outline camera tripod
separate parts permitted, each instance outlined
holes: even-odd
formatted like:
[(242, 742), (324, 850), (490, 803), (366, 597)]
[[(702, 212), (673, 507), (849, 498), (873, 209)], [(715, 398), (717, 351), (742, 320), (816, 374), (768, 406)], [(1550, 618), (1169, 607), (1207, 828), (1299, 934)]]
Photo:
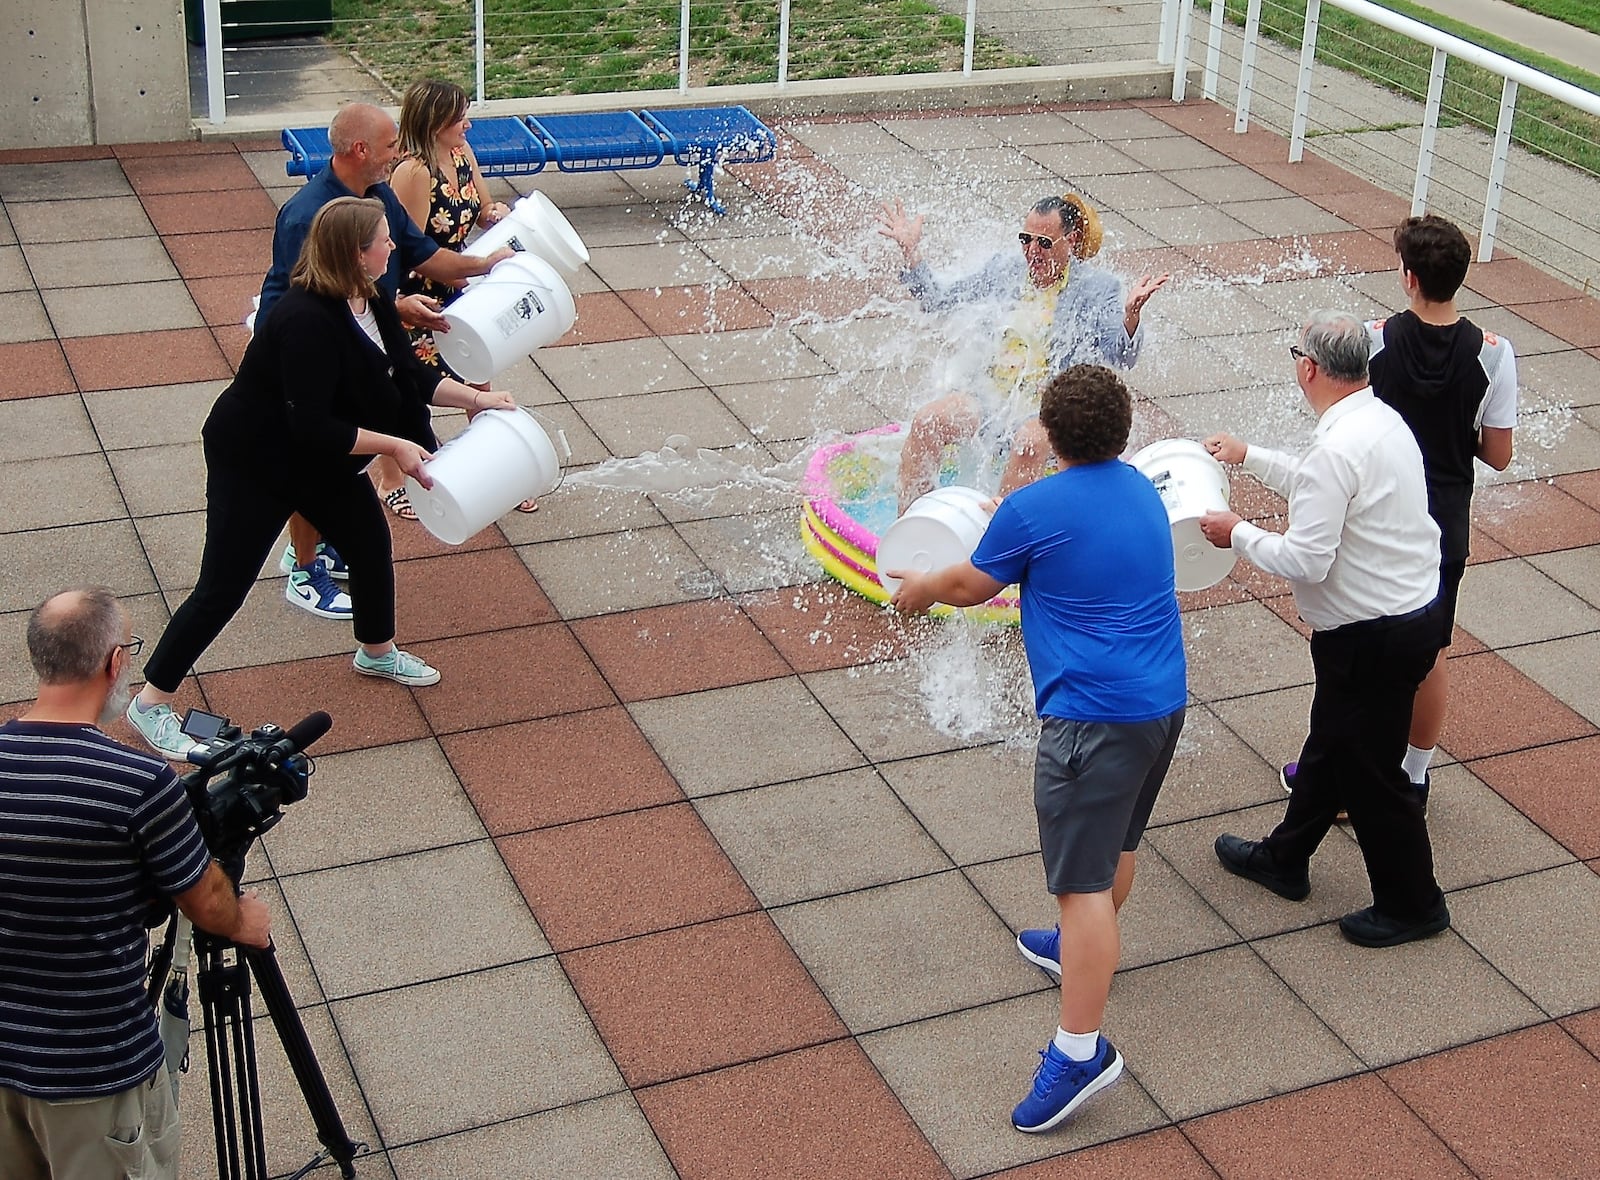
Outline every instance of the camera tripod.
[(152, 992), (161, 998), (167, 1016), (187, 1018), (187, 979), (177, 975), (163, 987), (174, 943), (193, 935), (199, 997), (203, 1018), (219, 1180), (265, 1180), (268, 1176), (250, 995), (253, 976), (324, 1148), (292, 1176), (304, 1177), (328, 1157), (335, 1161), (344, 1180), (355, 1177), (352, 1161), (365, 1147), (350, 1140), (285, 982), (272, 945), (264, 949), (243, 946), (194, 928), (180, 915), (173, 920), (152, 976)]

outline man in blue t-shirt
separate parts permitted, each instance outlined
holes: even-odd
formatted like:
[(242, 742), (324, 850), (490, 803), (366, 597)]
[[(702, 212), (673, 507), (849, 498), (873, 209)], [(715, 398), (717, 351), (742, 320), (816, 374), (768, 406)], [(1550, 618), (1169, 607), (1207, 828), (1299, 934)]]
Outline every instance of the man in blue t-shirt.
[(166, 763), (114, 742), (97, 727), (120, 715), (131, 694), (132, 661), (142, 641), (130, 634), (127, 615), (110, 591), (92, 587), (63, 591), (42, 603), (29, 618), (26, 643), (39, 680), (37, 701), (21, 717), (0, 726), (0, 1172), (9, 1180), (169, 1178), (177, 1175), (179, 1130), (155, 1012), (143, 989), (148, 941), (145, 920), (158, 900), (170, 897), (195, 925), (242, 945), (269, 946), (269, 914), (254, 892), (241, 896), (205, 847), (183, 787)]
[(1061, 470), (1004, 498), (970, 561), (928, 574), (885, 571), (903, 580), (892, 602), (898, 610), (920, 612), (937, 601), (960, 607), (985, 602), (1011, 583), (1020, 583), (1022, 632), (1042, 724), (1035, 769), (1035, 801), (1048, 891), (1057, 897), (1060, 924), (1053, 930), (1024, 930), (1017, 939), (1020, 953), (1061, 979), (1061, 1025), (1044, 1051), (1030, 1092), (1012, 1113), (1015, 1128), (1032, 1133), (1054, 1127), (1122, 1073), (1122, 1058), (1099, 1031), (1120, 948), (1117, 913), (1132, 886), (1137, 848), (1175, 749), (1184, 719), (1187, 689), (1170, 528), (1160, 496), (1146, 477), (1119, 460), (1131, 429), (1131, 398), (1119, 377), (1104, 366), (1073, 365), (1043, 389), (1039, 416)]

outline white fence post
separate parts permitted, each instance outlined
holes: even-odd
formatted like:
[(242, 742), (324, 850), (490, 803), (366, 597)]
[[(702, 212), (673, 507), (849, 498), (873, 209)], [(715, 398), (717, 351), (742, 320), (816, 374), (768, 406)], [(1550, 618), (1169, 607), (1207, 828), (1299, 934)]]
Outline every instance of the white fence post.
[(1217, 82), (1220, 69), (1220, 58), (1225, 4), (1223, 0), (1211, 0), (1210, 13), (1210, 22), (1206, 60), (1203, 77), (1203, 97), (1209, 101), (1217, 101)]
[(1177, 102), (1183, 101), (1186, 95), (1186, 90), (1192, 14), (1194, 0), (1181, 0), (1178, 17), (1177, 34), (1174, 50), (1174, 67), (1172, 91), (1172, 101)]
[(1253, 83), (1259, 35), (1261, 0), (1249, 0), (1242, 46), (1238, 93), (1236, 103), (1234, 131), (1242, 134), (1248, 129), (1249, 111), (1253, 94)]
[(689, 88), (689, 42), (690, 0), (681, 0), (680, 13), (679, 48), (679, 93), (686, 93)]
[(977, 0), (967, 0), (964, 40), (963, 71), (963, 76), (970, 76), (973, 71)]
[(1321, 0), (1307, 0), (1305, 21), (1292, 122), (1289, 162), (1298, 162), (1302, 160), (1308, 114), (1316, 44), (1319, 27)]
[(485, 101), (485, 66), (486, 50), (484, 26), (484, 0), (475, 0), (475, 51), (476, 101), (481, 106)]
[(1433, 52), (1429, 86), (1426, 102), (1411, 207), (1411, 216), (1420, 216), (1425, 212), (1442, 98), (1442, 93), (1448, 56), (1441, 48), (1435, 48)]
[(1495, 138), (1482, 227), (1480, 237), (1478, 261), (1483, 262), (1491, 260), (1503, 190), (1503, 185), (1519, 83), (1507, 76), (1504, 82)]
[(791, 0), (782, 0), (780, 8), (780, 19), (777, 84), (779, 88), (787, 87), (791, 8)]
[(1163, 0), (1158, 35), (1158, 42), (1156, 58), (1158, 66), (1171, 64), (1173, 58), (1177, 8), (1182, 0)]
[(220, 0), (204, 0), (203, 12), (207, 82), (208, 118), (214, 124), (222, 124), (226, 118), (226, 98), (223, 63), (223, 47), (221, 25)]

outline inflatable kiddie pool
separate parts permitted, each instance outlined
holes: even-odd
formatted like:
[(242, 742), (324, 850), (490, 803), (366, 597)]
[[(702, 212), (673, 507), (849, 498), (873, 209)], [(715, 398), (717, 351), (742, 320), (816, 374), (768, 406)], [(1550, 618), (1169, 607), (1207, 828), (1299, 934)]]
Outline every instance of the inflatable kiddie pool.
[[(879, 582), (876, 563), (878, 539), (897, 517), (896, 476), (904, 426), (892, 423), (819, 448), (809, 462), (803, 481), (804, 506), (801, 523), (802, 542), (824, 571), (847, 588), (876, 603), (887, 604), (891, 595)], [(969, 608), (964, 612), (981, 620), (1017, 624), (1020, 618), (1017, 591), (1013, 585), (985, 604)], [(940, 616), (954, 613), (954, 608), (940, 605), (929, 612)], [(941, 483), (954, 482), (954, 470), (941, 472)]]

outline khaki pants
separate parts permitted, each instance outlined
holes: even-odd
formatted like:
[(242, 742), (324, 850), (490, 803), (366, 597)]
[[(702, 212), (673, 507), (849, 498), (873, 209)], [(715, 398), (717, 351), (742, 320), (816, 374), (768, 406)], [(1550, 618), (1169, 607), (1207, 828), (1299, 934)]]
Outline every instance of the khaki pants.
[(180, 1138), (178, 1119), (168, 1075), (163, 1067), (146, 1081), (124, 1092), (99, 1098), (51, 1101), (33, 1098), (0, 1086), (0, 1155), (6, 1180), (176, 1180)]

